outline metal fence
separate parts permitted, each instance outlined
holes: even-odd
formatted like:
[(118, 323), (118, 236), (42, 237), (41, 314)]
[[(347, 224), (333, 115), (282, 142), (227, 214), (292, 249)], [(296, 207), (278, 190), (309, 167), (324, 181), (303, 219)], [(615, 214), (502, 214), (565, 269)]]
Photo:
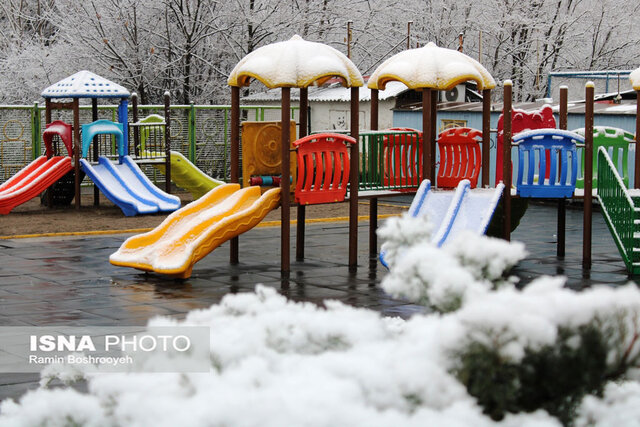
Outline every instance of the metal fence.
[[(178, 105), (172, 105), (171, 110), (171, 149), (180, 152), (207, 174), (217, 179), (228, 180), (230, 176), (230, 106)], [(0, 183), (5, 181), (45, 151), (42, 142), (42, 132), (45, 127), (45, 107), (36, 103), (32, 106), (20, 105), (10, 105), (0, 106)], [(271, 106), (241, 106), (241, 121), (276, 121), (281, 119), (281, 108)], [(114, 105), (98, 106), (99, 119), (117, 120), (117, 106)], [(140, 119), (152, 114), (163, 115), (163, 105), (138, 105)], [(52, 120), (62, 120), (68, 123), (73, 123), (72, 110), (52, 110)], [(91, 106), (80, 106), (80, 123), (93, 122)], [(144, 167), (145, 172), (155, 181), (163, 179), (154, 168)], [(298, 122), (299, 112), (297, 106), (290, 109), (292, 119)]]

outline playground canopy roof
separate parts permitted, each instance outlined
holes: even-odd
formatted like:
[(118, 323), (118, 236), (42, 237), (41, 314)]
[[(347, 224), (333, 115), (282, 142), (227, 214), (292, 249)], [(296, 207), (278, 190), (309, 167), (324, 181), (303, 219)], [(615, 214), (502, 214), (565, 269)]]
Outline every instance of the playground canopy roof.
[(331, 78), (336, 77), (340, 78), (344, 86), (351, 87), (359, 87), (364, 85), (364, 81), (360, 73), (351, 60), (337, 50), (327, 45), (303, 40), (300, 36), (295, 35), (290, 40), (271, 44), (260, 48), (246, 55), (233, 69), (228, 79), (228, 85), (238, 87), (247, 86), (252, 78), (259, 80), (268, 88), (287, 87), (305, 88), (316, 82), (320, 84)]
[(50, 86), (43, 91), (41, 95), (45, 98), (127, 98), (131, 95), (128, 90), (121, 86), (87, 70), (82, 70)]
[(465, 81), (472, 80), (476, 82), (479, 90), (488, 89), (493, 89), (496, 85), (495, 81), (489, 73), (479, 62), (460, 52), (454, 50), (438, 47), (433, 43), (429, 43), (421, 48), (405, 50), (389, 58), (376, 69), (369, 80), (368, 87), (372, 89), (384, 89), (387, 83), (395, 80), (403, 82), (410, 89), (430, 88), (440, 90), (448, 90)]
[(629, 76), (629, 78), (632, 86), (634, 90), (640, 90), (640, 68), (636, 68)]

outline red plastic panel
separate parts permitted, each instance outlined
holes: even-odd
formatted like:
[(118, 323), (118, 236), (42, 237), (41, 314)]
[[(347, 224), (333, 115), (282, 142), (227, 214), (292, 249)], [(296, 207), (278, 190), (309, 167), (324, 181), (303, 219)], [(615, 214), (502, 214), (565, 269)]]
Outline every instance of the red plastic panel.
[(423, 133), (417, 130), (409, 128), (390, 128), (389, 131), (404, 131), (415, 132), (410, 134), (394, 134), (385, 136), (383, 142), (383, 155), (384, 169), (383, 182), (384, 186), (419, 186), (422, 176), (422, 155)]
[(53, 139), (56, 135), (62, 140), (67, 150), (69, 158), (73, 156), (72, 139), (72, 126), (64, 121), (56, 120), (46, 125), (46, 129), (43, 133), (43, 141), (45, 145), (47, 158), (54, 156), (53, 143)]
[[(551, 106), (544, 106), (539, 110), (528, 113), (526, 111), (515, 109), (512, 110), (512, 137), (518, 133), (527, 130), (547, 128), (556, 128), (556, 123)], [(501, 114), (498, 120), (497, 129), (498, 130), (497, 139), (496, 172), (496, 183), (503, 180), (503, 114)], [(549, 153), (547, 153), (547, 160), (549, 160)], [(546, 175), (548, 176), (549, 172), (547, 169)]]
[(451, 128), (441, 133), (437, 141), (439, 149), (440, 161), (439, 170), (437, 178), (437, 185), (441, 188), (455, 188), (461, 180), (468, 179), (471, 184), (471, 188), (476, 188), (481, 165), (481, 150), (479, 142), (482, 138), (482, 133), (474, 129), (463, 127), (461, 128)]
[(346, 135), (324, 133), (307, 136), (292, 143), (296, 148), (298, 168), (295, 192), (295, 201), (300, 204), (314, 204), (338, 202), (343, 201), (345, 197), (348, 183), (350, 166), (347, 145), (356, 144), (356, 140)]

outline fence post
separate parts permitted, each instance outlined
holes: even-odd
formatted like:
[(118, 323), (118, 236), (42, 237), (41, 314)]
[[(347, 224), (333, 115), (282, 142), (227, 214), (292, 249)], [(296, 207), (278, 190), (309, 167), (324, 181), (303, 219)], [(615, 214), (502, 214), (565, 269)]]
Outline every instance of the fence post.
[(188, 125), (189, 127), (188, 131), (189, 145), (189, 159), (192, 163), (196, 164), (196, 112), (195, 107), (193, 103), (190, 104)]
[(32, 132), (32, 160), (34, 160), (40, 155), (41, 149), (40, 135), (41, 133), (41, 125), (38, 102), (35, 102), (31, 113), (32, 124), (31, 128)]
[(224, 160), (223, 179), (230, 182), (230, 175), (227, 175), (227, 169), (229, 161), (228, 160), (228, 156), (230, 155), (229, 132), (229, 109), (225, 107), (224, 112)]
[(170, 95), (169, 91), (165, 91), (163, 98), (164, 103), (165, 125), (164, 134), (165, 146), (165, 192), (171, 194), (171, 164), (170, 160), (171, 156), (171, 122), (170, 99)]

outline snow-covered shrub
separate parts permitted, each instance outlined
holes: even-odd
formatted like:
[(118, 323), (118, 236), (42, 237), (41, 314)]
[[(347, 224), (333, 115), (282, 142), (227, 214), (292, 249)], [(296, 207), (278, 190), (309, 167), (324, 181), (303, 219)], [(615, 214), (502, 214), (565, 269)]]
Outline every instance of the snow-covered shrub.
[(402, 216), (388, 218), (382, 226), (378, 228), (377, 234), (382, 240), (381, 252), (385, 252), (385, 259), (390, 266), (395, 265), (398, 259), (402, 258), (404, 251), (408, 248), (421, 243), (430, 241), (433, 229), (433, 225), (427, 216), (414, 217), (404, 213)]
[(577, 411), (577, 417), (574, 423), (575, 427), (600, 426), (614, 427), (621, 426), (640, 426), (640, 383), (633, 381), (620, 382), (622, 383), (611, 382), (607, 384), (602, 397), (592, 396), (586, 396)]
[(391, 271), (380, 284), (385, 291), (395, 297), (401, 297), (416, 303), (430, 307), (440, 312), (446, 312), (458, 309), (465, 300), (478, 294), (497, 288), (509, 280), (503, 275), (527, 254), (522, 243), (506, 241), (479, 235), (471, 232), (464, 232), (440, 249), (430, 242), (432, 227), (427, 217), (415, 217), (404, 215), (400, 217), (390, 218), (377, 232), (384, 241), (382, 248)]
[(381, 281), (381, 286), (386, 292), (395, 297), (401, 297), (413, 302), (430, 307), (440, 312), (448, 312), (458, 309), (467, 295), (482, 293), (488, 291), (490, 287), (489, 283), (476, 281), (471, 272), (463, 267), (458, 259), (442, 249), (436, 247), (429, 242), (425, 242), (408, 247), (390, 266), (390, 273)]
[[(564, 288), (564, 278), (541, 277), (521, 290), (504, 285), (504, 271), (524, 255), (523, 246), (467, 235), (441, 250), (426, 242), (423, 224), (413, 221), (407, 231), (398, 220), (385, 230), (391, 241), (391, 272), (382, 284), (388, 292), (438, 308), (439, 314), (416, 315), (407, 320), (385, 318), (370, 310), (354, 308), (335, 301), (326, 301), (324, 307), (289, 301), (272, 288), (258, 286), (255, 292), (226, 296), (218, 305), (189, 313), (183, 322), (170, 318), (154, 318), (149, 326), (208, 326), (210, 331), (210, 347), (205, 353), (210, 373), (132, 373), (86, 374), (89, 393), (41, 389), (26, 394), (18, 403), (9, 400), (0, 404), (0, 426), (132, 425), (183, 426), (218, 425), (365, 425), (370, 426), (411, 425), (482, 426), (637, 425), (640, 396), (640, 292), (634, 284), (616, 288), (601, 286), (578, 292)], [(43, 384), (56, 375), (70, 381), (80, 376), (77, 370), (66, 371), (57, 367), (43, 371)], [(167, 353), (150, 353), (139, 363), (157, 367)]]
[[(151, 326), (193, 325), (210, 327), (210, 373), (166, 374), (128, 373), (86, 374), (89, 393), (41, 389), (26, 394), (19, 403), (5, 401), (0, 407), (0, 426), (65, 425), (193, 425), (339, 425), (556, 426), (570, 423), (577, 413), (577, 425), (586, 425), (594, 419), (605, 423), (618, 419), (612, 411), (633, 412), (640, 395), (636, 382), (619, 389), (610, 384), (612, 380), (627, 379), (628, 368), (639, 365), (637, 336), (640, 293), (633, 285), (614, 289), (602, 286), (579, 293), (562, 287), (562, 280), (542, 277), (521, 291), (509, 286), (483, 293), (465, 303), (459, 310), (441, 315), (417, 315), (406, 321), (385, 318), (372, 311), (350, 307), (338, 302), (327, 302), (324, 309), (308, 303), (289, 302), (272, 288), (257, 287), (256, 293), (228, 295), (218, 305), (189, 313), (185, 321), (159, 317), (150, 322)], [(152, 365), (165, 353), (153, 354), (146, 362)]]
[(463, 268), (471, 273), (476, 280), (492, 282), (494, 288), (499, 287), (505, 279), (504, 275), (521, 260), (525, 258), (527, 254), (524, 243), (515, 241), (509, 242), (501, 239), (478, 235), (469, 231), (459, 235), (451, 242), (444, 246), (444, 250), (458, 260)]
[(508, 287), (469, 302), (455, 314), (466, 326), (466, 336), (452, 356), (456, 363), (451, 372), (466, 386), (467, 390), (493, 419), (500, 419), (508, 413), (528, 412), (543, 409), (568, 425), (575, 416), (576, 409), (585, 395), (600, 395), (608, 382), (626, 378), (628, 370), (640, 363), (640, 343), (637, 338), (640, 327), (640, 294), (635, 286), (631, 285), (614, 290), (606, 287), (600, 287), (578, 292), (562, 288), (562, 279), (540, 278), (521, 291)]

